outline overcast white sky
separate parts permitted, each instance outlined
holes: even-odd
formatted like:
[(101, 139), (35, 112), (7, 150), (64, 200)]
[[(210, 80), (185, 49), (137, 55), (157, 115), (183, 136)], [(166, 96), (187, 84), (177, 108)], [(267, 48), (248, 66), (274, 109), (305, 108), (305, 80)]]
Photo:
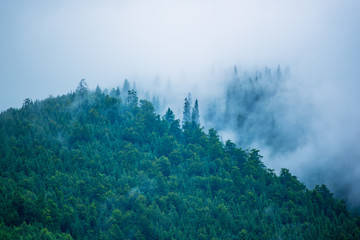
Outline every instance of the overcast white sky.
[[(306, 0), (300, 1), (278, 0), (153, 0), (96, 1), (1, 0), (0, 5), (0, 112), (12, 107), (21, 107), (24, 98), (43, 99), (51, 95), (65, 94), (75, 89), (81, 79), (86, 78), (90, 89), (99, 84), (102, 88), (116, 87), (126, 78), (151, 91), (156, 89), (171, 93), (170, 97), (178, 94), (181, 100), (187, 91), (210, 95), (219, 90), (220, 80), (209, 77), (210, 71), (222, 71), (236, 65), (243, 69), (262, 68), (266, 65), (274, 69), (278, 64), (290, 67), (294, 78), (293, 86), (316, 108), (313, 124), (315, 133), (307, 146), (289, 155), (289, 162), (284, 155), (280, 160), (268, 164), (277, 167), (287, 167), (310, 183), (330, 179), (340, 171), (347, 176), (341, 179), (350, 183), (360, 182), (360, 143), (360, 106), (360, 0)], [(360, 191), (352, 191), (356, 196), (360, 203)], [(165, 82), (162, 88), (153, 84)], [(328, 165), (330, 170), (319, 171)], [(316, 166), (307, 171), (309, 166)]]
[(204, 79), (198, 75), (215, 67), (219, 69), (239, 64), (244, 68), (282, 65), (290, 67), (295, 74), (300, 73), (306, 83), (321, 85), (335, 84), (336, 91), (340, 82), (344, 90), (359, 90), (360, 28), (360, 2), (356, 0), (283, 1), (249, 0), (239, 0), (159, 1), (88, 1), (2, 0), (0, 6), (0, 111), (12, 107), (20, 107), (25, 98), (42, 99), (48, 96), (66, 93), (74, 89), (82, 78), (86, 78), (90, 87), (95, 88), (98, 83), (103, 87), (112, 87), (122, 82), (124, 78), (135, 79), (151, 79), (155, 76), (165, 79), (169, 78), (176, 82), (186, 75), (189, 81), (204, 83)]

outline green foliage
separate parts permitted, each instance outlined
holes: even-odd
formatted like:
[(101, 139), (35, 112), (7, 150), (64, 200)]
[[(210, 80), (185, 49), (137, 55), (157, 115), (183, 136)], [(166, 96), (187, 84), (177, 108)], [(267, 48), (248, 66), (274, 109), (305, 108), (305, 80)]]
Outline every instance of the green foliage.
[(175, 120), (175, 116), (173, 112), (169, 107), (168, 109), (164, 117), (164, 119), (169, 123), (167, 124), (172, 124)]
[(129, 94), (125, 100), (119, 97), (125, 95), (116, 88), (107, 95), (99, 87), (93, 92), (88, 90), (83, 80), (75, 93), (39, 101), (26, 100), (22, 109), (10, 109), (0, 114), (0, 239), (360, 239), (359, 218), (347, 210), (344, 201), (335, 199), (325, 185), (316, 186), (314, 190), (308, 190), (286, 169), (282, 169), (279, 176), (264, 166), (258, 150), (243, 150), (230, 141), (223, 143), (215, 129), (209, 129), (207, 133), (197, 124), (192, 124), (187, 113), (184, 125), (180, 128), (180, 122), (169, 108), (163, 118), (155, 114), (154, 106), (146, 100), (138, 100), (136, 93), (126, 80), (123, 90)]

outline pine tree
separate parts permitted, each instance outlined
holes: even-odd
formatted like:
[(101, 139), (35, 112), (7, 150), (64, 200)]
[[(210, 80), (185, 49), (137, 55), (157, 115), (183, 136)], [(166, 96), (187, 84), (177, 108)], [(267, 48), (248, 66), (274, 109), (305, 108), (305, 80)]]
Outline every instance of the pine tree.
[(198, 104), (198, 100), (196, 98), (195, 102), (194, 107), (192, 111), (192, 123), (196, 125), (200, 124), (199, 108)]
[(23, 108), (26, 108), (30, 106), (33, 102), (30, 98), (26, 98), (23, 103)]
[(110, 95), (112, 97), (114, 97), (119, 98), (121, 94), (120, 95), (120, 90), (118, 86), (116, 89), (114, 88), (111, 90)]
[(190, 102), (188, 98), (185, 98), (183, 115), (183, 125), (185, 125), (187, 123), (191, 122), (191, 107)]
[(102, 93), (101, 89), (99, 85), (98, 84), (95, 91), (95, 95), (98, 96), (100, 96)]
[(122, 90), (122, 95), (125, 96), (126, 96), (126, 95), (130, 89), (130, 84), (127, 78), (126, 80), (125, 78)]
[(168, 109), (165, 115), (164, 114), (164, 119), (170, 124), (174, 122), (175, 120), (175, 116), (173, 112), (169, 107)]
[(132, 107), (136, 106), (138, 105), (138, 101), (137, 92), (133, 89), (128, 91), (128, 95), (126, 99), (126, 104)]
[(81, 79), (81, 80), (77, 88), (76, 92), (80, 94), (81, 96), (85, 96), (88, 92), (88, 86), (85, 79)]
[(187, 97), (189, 104), (189, 106), (192, 106), (192, 98), (190, 93), (188, 93), (188, 97)]

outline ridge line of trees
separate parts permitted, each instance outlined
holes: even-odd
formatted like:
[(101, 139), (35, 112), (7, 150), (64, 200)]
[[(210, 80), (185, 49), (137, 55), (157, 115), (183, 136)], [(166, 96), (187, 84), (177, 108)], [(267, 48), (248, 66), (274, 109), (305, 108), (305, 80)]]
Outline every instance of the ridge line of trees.
[[(126, 98), (118, 88), (109, 93), (97, 87), (95, 91), (88, 90), (84, 80), (83, 87), (72, 93), (35, 102), (29, 101), (20, 109), (10, 109), (0, 114), (0, 197), (0, 239), (199, 239), (360, 239), (360, 220), (358, 215), (347, 210), (344, 201), (334, 197), (324, 184), (310, 190), (286, 169), (277, 174), (263, 164), (259, 150), (238, 148), (232, 141), (222, 142), (217, 131), (211, 127), (207, 132), (190, 116), (190, 121), (182, 125), (169, 107), (164, 116), (156, 114), (153, 104), (146, 100), (139, 100), (135, 89), (128, 89)], [(192, 112), (198, 113), (198, 104), (195, 100), (193, 108)]]

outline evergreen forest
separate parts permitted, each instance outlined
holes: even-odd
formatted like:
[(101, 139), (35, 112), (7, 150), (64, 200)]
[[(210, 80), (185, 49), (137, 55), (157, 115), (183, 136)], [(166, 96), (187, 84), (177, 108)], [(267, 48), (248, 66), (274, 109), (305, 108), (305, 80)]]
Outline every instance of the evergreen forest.
[(186, 98), (184, 104), (184, 116), (180, 121), (169, 107), (163, 117), (157, 114), (152, 103), (146, 100), (140, 100), (136, 91), (128, 86), (124, 91), (117, 88), (109, 92), (101, 89), (89, 90), (83, 79), (75, 91), (62, 96), (52, 97), (39, 101), (26, 100), (20, 109), (10, 108), (0, 114), (0, 239), (135, 239), (270, 239), (306, 240), (313, 239), (360, 239), (360, 216), (347, 209), (345, 201), (334, 197), (327, 187), (320, 183), (313, 189), (309, 189), (285, 168), (278, 173), (263, 164), (261, 153), (256, 149), (244, 149), (229, 140), (223, 142), (216, 129), (202, 127), (199, 118), (199, 100), (193, 103)]

